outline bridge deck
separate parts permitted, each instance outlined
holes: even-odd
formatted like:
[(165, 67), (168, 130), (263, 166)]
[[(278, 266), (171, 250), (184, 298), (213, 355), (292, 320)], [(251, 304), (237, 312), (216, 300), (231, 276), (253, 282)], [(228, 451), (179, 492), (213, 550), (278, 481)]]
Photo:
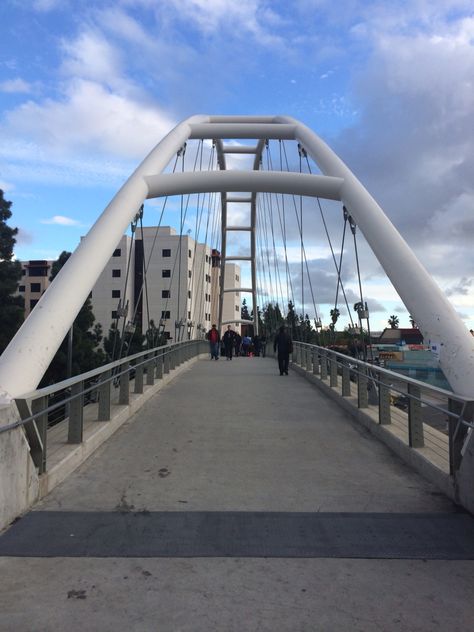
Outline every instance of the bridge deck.
[[(471, 517), (456, 512), (456, 508), (432, 486), (410, 470), (363, 429), (348, 421), (341, 409), (296, 375), (279, 377), (273, 359), (241, 358), (231, 361), (201, 361), (163, 389), (101, 449), (0, 540), (0, 551), (11, 556), (1, 558), (0, 630), (149, 630), (398, 630), (469, 629), (472, 619), (469, 604), (474, 587), (472, 554), (465, 560), (448, 543), (458, 543), (472, 531)], [(438, 543), (430, 549), (426, 541)], [(193, 541), (192, 530), (200, 532)]]

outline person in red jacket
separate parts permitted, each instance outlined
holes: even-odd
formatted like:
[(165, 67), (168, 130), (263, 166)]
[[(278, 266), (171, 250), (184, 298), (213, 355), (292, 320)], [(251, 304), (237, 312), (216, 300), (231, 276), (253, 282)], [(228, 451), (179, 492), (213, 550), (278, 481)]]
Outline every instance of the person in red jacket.
[(219, 350), (220, 336), (215, 324), (213, 324), (211, 330), (207, 333), (207, 338), (210, 344), (210, 349), (211, 359), (219, 360)]

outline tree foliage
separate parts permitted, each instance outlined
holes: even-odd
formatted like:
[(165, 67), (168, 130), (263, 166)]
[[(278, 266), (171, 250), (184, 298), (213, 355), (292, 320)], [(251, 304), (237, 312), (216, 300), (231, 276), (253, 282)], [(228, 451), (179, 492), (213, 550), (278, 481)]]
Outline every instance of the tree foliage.
[(11, 207), (12, 203), (4, 199), (3, 192), (0, 188), (0, 354), (4, 350), (22, 323), (24, 316), (24, 298), (15, 294), (22, 276), (20, 261), (13, 261), (13, 251), (18, 230), (7, 225), (7, 221), (12, 216)]
[(399, 320), (398, 316), (395, 315), (391, 315), (388, 320), (388, 323), (391, 329), (397, 329), (399, 326)]
[[(103, 337), (101, 324), (95, 322), (90, 298), (87, 298), (76, 318), (73, 325), (72, 364), (71, 375), (77, 375), (91, 370), (103, 364), (105, 360), (105, 354), (99, 347)], [(41, 386), (52, 384), (65, 379), (67, 375), (68, 345), (68, 337), (66, 335), (43, 378)], [(71, 253), (63, 251), (57, 260), (53, 263), (50, 280), (52, 281), (69, 258)]]

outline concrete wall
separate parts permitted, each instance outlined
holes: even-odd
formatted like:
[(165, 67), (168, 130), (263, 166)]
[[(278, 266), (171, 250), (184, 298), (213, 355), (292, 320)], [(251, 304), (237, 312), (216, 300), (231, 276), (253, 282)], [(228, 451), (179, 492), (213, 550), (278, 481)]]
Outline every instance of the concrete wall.
[[(13, 520), (27, 509), (37, 499), (39, 488), (39, 477), (30, 455), (30, 450), (22, 427), (0, 433), (0, 530), (5, 527)], [(0, 427), (8, 425), (20, 419), (14, 403), (10, 406), (0, 409)]]

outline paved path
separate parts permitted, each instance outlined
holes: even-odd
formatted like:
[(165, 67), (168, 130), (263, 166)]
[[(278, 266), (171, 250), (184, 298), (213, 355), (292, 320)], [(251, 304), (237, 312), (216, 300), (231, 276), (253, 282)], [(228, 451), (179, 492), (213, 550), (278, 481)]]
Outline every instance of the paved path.
[[(50, 517), (50, 532), (28, 538), (46, 552), (51, 542), (59, 545), (54, 557), (0, 557), (0, 630), (45, 632), (51, 630), (216, 631), (398, 631), (467, 630), (474, 628), (471, 603), (474, 586), (474, 561), (451, 560), (444, 550), (439, 561), (434, 550), (424, 559), (396, 559), (393, 549), (394, 529), (400, 514), (434, 523), (469, 520), (433, 487), (410, 470), (364, 430), (349, 422), (337, 406), (295, 374), (280, 377), (272, 359), (240, 359), (199, 362), (155, 397), (101, 449), (16, 526)], [(200, 511), (204, 516), (201, 537), (206, 546), (232, 512), (240, 512), (251, 535), (255, 518), (272, 518), (295, 539), (304, 538), (310, 522), (318, 511), (318, 533), (324, 533), (327, 546), (318, 557), (278, 557), (270, 528), (265, 557), (226, 556), (148, 557), (146, 533), (133, 526), (149, 517), (171, 540), (169, 518), (175, 519), (178, 511), (177, 540)], [(336, 554), (342, 513), (360, 529), (373, 530), (345, 542), (344, 558)], [(138, 557), (117, 556), (119, 531), (129, 529), (127, 542), (145, 552)], [(87, 533), (108, 557), (90, 557), (92, 549), (78, 555), (76, 541)], [(81, 526), (66, 539), (60, 529), (72, 518)], [(393, 535), (384, 539), (374, 525), (381, 519)], [(381, 540), (366, 557), (361, 542), (370, 543), (372, 538)], [(404, 530), (401, 538), (402, 550), (417, 535)], [(97, 529), (98, 518), (108, 524)], [(253, 543), (242, 541), (242, 551)]]

